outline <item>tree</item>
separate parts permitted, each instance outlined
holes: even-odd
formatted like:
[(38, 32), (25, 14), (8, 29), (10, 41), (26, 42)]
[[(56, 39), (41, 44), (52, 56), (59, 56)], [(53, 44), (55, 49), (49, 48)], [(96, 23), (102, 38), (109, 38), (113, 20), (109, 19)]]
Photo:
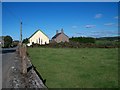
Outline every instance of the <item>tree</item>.
[(13, 40), (11, 36), (5, 36), (4, 39), (4, 47), (9, 48), (12, 44)]
[(24, 39), (22, 43), (28, 44), (29, 43), (29, 39), (27, 38), (25, 39)]
[(83, 43), (95, 43), (95, 38), (89, 37), (74, 37), (70, 38), (70, 41), (78, 42)]

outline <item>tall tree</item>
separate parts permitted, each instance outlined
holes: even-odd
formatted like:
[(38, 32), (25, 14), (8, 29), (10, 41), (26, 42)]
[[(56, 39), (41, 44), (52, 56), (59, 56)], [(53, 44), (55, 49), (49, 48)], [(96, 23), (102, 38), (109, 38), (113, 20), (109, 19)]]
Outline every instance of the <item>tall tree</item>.
[(27, 38), (25, 39), (24, 39), (22, 43), (28, 44), (29, 43), (29, 39)]
[(9, 48), (12, 44), (13, 40), (11, 36), (5, 36), (4, 39), (4, 47), (5, 47)]

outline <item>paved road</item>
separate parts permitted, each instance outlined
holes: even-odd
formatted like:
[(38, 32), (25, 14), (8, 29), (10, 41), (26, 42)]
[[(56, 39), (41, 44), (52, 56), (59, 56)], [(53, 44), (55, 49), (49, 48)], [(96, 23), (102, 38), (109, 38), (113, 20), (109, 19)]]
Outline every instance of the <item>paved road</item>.
[(14, 61), (13, 61), (15, 57), (15, 54), (16, 48), (6, 48), (2, 49), (2, 88), (7, 88), (6, 85), (7, 79), (9, 78), (8, 73), (9, 75), (9, 71), (12, 66)]
[(16, 52), (16, 48), (10, 48), (8, 49), (3, 49), (2, 52), (2, 88), (27, 88), (25, 87), (30, 88), (47, 88), (43, 83), (42, 79), (38, 76), (41, 74), (37, 74), (34, 69), (33, 67), (32, 69), (32, 65), (29, 59), (27, 59), (27, 68), (29, 69), (26, 75), (21, 74), (21, 60), (19, 56)]

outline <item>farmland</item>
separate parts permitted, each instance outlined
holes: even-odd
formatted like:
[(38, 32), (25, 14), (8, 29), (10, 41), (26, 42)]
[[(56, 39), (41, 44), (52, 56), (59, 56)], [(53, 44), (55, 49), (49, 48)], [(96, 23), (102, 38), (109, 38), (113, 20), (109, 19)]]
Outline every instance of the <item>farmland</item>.
[(33, 48), (28, 48), (28, 50), (29, 56), (31, 61), (37, 69), (44, 79), (46, 79), (46, 85), (50, 88), (113, 88), (118, 87), (118, 48), (108, 48), (110, 49), (102, 48), (78, 48), (80, 49), (72, 48), (44, 48), (37, 47)]

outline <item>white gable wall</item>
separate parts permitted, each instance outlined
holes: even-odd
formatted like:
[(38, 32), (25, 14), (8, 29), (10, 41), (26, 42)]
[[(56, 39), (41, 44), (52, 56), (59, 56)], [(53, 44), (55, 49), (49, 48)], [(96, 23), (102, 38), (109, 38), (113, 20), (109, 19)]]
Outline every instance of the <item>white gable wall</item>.
[(36, 43), (41, 45), (47, 43), (45, 44), (49, 44), (49, 38), (40, 31), (37, 31), (29, 40), (31, 46), (33, 41), (35, 43)]

